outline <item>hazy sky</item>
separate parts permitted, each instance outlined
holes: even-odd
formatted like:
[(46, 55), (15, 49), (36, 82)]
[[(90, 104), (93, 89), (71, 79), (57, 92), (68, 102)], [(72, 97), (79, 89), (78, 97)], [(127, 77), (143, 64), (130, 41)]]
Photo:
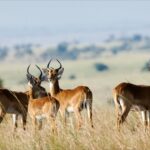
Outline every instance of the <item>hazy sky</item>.
[(93, 1), (83, 1), (83, 0), (75, 2), (71, 1), (72, 2), (66, 1), (47, 1), (49, 0), (41, 1), (36, 0), (28, 1), (20, 1), (15, 0), (11, 1), (0, 1), (0, 30), (3, 35), (6, 32), (18, 32), (22, 33), (25, 32), (32, 33), (48, 31), (52, 33), (77, 32), (95, 32), (101, 30), (126, 30), (133, 29), (137, 30), (141, 29), (150, 28), (150, 2), (146, 1), (142, 2), (134, 1), (121, 2), (117, 1), (97, 1), (91, 2)]

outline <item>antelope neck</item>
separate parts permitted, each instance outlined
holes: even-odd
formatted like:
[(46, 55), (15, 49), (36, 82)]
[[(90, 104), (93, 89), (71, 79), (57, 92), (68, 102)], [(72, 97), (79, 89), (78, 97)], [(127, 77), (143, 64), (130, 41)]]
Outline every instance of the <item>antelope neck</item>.
[(43, 87), (39, 86), (35, 86), (30, 89), (31, 90), (33, 99), (38, 98), (44, 97), (47, 96), (47, 93)]
[(58, 80), (54, 81), (50, 81), (49, 83), (50, 91), (51, 96), (53, 96), (58, 93), (59, 93), (60, 89)]

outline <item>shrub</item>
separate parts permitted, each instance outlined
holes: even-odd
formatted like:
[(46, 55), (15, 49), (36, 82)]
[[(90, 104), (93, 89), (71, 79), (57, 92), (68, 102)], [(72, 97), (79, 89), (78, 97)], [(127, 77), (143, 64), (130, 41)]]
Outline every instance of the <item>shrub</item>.
[(73, 74), (72, 73), (69, 77), (70, 80), (72, 80), (76, 79), (76, 76)]
[(64, 42), (63, 42), (59, 44), (58, 43), (57, 50), (59, 53), (63, 53), (67, 52), (68, 47), (68, 43)]
[(117, 53), (122, 51), (131, 50), (132, 48), (131, 44), (127, 42), (123, 42), (121, 45), (112, 47), (111, 50), (113, 54), (117, 54)]
[(0, 58), (1, 60), (5, 59), (8, 53), (8, 48), (6, 47), (0, 47)]
[(146, 62), (142, 69), (142, 71), (150, 71), (150, 60)]
[(132, 41), (134, 42), (138, 42), (142, 40), (142, 36), (139, 34), (135, 34), (134, 36), (133, 34)]
[(102, 63), (98, 63), (94, 64), (94, 66), (95, 67), (97, 71), (105, 71), (109, 69), (110, 68), (106, 65)]

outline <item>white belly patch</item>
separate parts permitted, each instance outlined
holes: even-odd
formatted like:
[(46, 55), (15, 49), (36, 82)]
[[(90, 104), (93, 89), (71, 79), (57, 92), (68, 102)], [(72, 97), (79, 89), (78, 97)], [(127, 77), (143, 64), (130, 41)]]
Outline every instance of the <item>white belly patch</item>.
[(66, 110), (68, 111), (66, 112), (72, 113), (70, 112), (74, 112), (74, 108), (72, 106), (68, 106)]

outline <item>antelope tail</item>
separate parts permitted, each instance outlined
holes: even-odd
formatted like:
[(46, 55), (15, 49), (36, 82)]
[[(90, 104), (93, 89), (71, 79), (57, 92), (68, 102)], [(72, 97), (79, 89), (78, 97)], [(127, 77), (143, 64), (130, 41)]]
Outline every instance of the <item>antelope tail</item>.
[(93, 96), (91, 91), (88, 87), (85, 95), (85, 107), (87, 110), (88, 119), (91, 120), (92, 120), (92, 106)]

